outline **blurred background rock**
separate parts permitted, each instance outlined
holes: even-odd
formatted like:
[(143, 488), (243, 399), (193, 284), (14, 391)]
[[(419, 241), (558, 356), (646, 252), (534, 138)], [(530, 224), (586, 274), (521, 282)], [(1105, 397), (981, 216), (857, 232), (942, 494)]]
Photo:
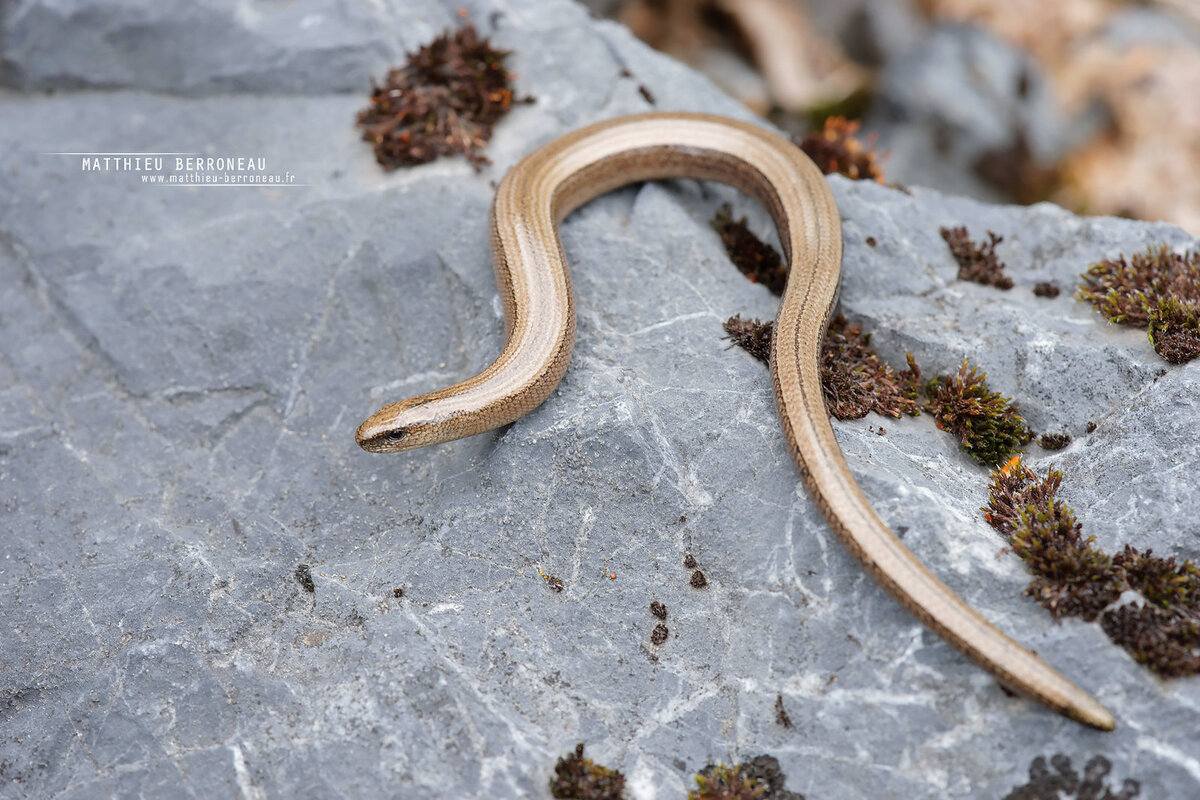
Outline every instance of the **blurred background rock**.
[(832, 3), (815, 0), (584, 0), (594, 14), (622, 21), (647, 43), (705, 72), (723, 89), (791, 133), (806, 133), (832, 114), (863, 120), (863, 129), (889, 157), (885, 163), (887, 180), (930, 186), (983, 199), (1027, 204), (1049, 199), (1076, 212), (1168, 221), (1200, 233), (1200, 68), (1200, 1), (1190, 0), (858, 0)]

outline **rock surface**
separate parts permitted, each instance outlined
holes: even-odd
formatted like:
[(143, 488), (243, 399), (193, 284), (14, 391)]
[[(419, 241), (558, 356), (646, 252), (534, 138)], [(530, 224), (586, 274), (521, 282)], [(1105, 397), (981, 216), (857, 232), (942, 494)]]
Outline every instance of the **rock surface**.
[[(999, 798), (1023, 782), (1036, 756), (1109, 757), (1114, 785), (1135, 777), (1145, 798), (1200, 795), (1200, 679), (1157, 681), (1089, 623), (1055, 623), (1021, 592), (1029, 576), (980, 517), (987, 477), (926, 417), (836, 424), (847, 458), (878, 511), (933, 570), (980, 611), (1099, 697), (1119, 720), (1115, 733), (1094, 733), (1005, 692), (891, 601), (844, 551), (804, 494), (777, 429), (767, 370), (722, 340), (720, 323), (733, 313), (771, 317), (776, 301), (730, 266), (706, 220), (726, 198), (765, 232), (766, 214), (726, 189), (684, 181), (621, 190), (587, 206), (563, 226), (580, 306), (579, 342), (569, 375), (545, 406), (501, 432), (401, 456), (370, 456), (353, 445), (353, 428), (380, 404), (468, 377), (498, 351), (502, 330), (485, 235), (491, 182), (531, 148), (584, 123), (649, 108), (637, 85), (650, 88), (660, 108), (747, 115), (703, 80), (565, 1), (469, 3), (471, 17), (513, 55), (520, 90), (538, 98), (504, 120), (487, 152), (496, 164), (477, 175), (461, 158), (383, 175), (351, 125), (373, 75), (456, 20), (457, 1), (326, 5), (29, 0), (5, 5), (0, 51), (9, 90), (0, 95), (0, 607), (0, 797), (544, 797), (555, 758), (585, 740), (589, 756), (626, 772), (633, 799), (680, 798), (706, 762), (778, 756), (793, 791), (820, 798)], [(1195, 559), (1200, 365), (1166, 366), (1140, 332), (1108, 326), (1069, 293), (1087, 263), (1159, 242), (1197, 246), (1171, 226), (1073, 216), (1052, 206), (1007, 207), (832, 178), (846, 237), (841, 310), (873, 331), (880, 353), (899, 366), (907, 348), (930, 374), (969, 358), (1043, 430), (1069, 430), (1076, 442), (1052, 458), (1033, 447), (1034, 465), (1057, 462), (1068, 474), (1062, 495), (1107, 550), (1126, 542)], [(259, 157), (305, 184), (278, 188), (144, 186), (136, 173), (81, 171), (81, 152), (168, 152)], [(998, 231), (1016, 288), (1009, 292), (958, 282), (938, 226)], [(668, 641), (653, 646), (651, 600), (667, 606)], [(692, 589), (684, 554), (694, 553), (709, 585)], [(1055, 301), (1032, 296), (1043, 279), (1065, 289)], [(775, 723), (779, 695), (795, 727)], [(565, 581), (555, 594), (537, 570)]]
[(896, 57), (881, 74), (877, 101), (867, 124), (890, 155), (886, 165), (889, 178), (994, 201), (1004, 198), (1003, 192), (978, 174), (979, 165), (989, 159), (1001, 161), (1001, 169), (1019, 170), (1022, 157), (1044, 167), (1059, 162), (1069, 146), (1083, 140), (1092, 132), (1082, 119), (1069, 119), (1059, 110), (1043, 71), (1029, 54), (982, 29), (964, 25), (944, 25), (933, 29), (919, 45)]

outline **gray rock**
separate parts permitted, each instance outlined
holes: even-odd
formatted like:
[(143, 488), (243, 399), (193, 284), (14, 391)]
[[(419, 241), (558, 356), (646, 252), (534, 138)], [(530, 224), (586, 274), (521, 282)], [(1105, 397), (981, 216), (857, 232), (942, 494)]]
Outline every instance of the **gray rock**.
[[(945, 22), (929, 25), (909, 0), (856, 0), (850, 3), (817, 4), (812, 11), (827, 33), (836, 31), (857, 59), (881, 65), (876, 96), (864, 128), (878, 135), (880, 148), (891, 153), (886, 165), (889, 178), (992, 201), (1012, 199), (1004, 185), (1007, 171), (1022, 169), (1024, 160), (1040, 169), (1051, 169), (1072, 151), (1100, 138), (1113, 125), (1112, 112), (1098, 97), (1065, 114), (1043, 67), (1029, 53), (978, 25)], [(1113, 14), (1097, 35), (1117, 47), (1198, 46), (1200, 33), (1166, 9), (1131, 6)], [(980, 170), (983, 160), (993, 162)]]
[(947, 24), (935, 28), (915, 47), (891, 61), (883, 71), (867, 127), (878, 133), (880, 146), (892, 152), (888, 164), (888, 178), (997, 201), (1001, 193), (978, 175), (976, 167), (984, 157), (1022, 147), (1027, 148), (1027, 157), (1046, 168), (1055, 163), (1070, 145), (1083, 141), (1092, 131), (1079, 120), (1069, 120), (1059, 111), (1042, 69), (1027, 53), (978, 27)]
[(358, 90), (377, 66), (395, 60), (454, 21), (453, 11), (434, 2), (412, 3), (404, 25), (395, 25), (395, 14), (382, 4), (350, 3), (332, 10), (330, 4), (308, 0), (291, 3), (169, 0), (129, 0), (116, 5), (102, 0), (12, 0), (3, 7), (4, 36), (0, 48), (0, 61), (8, 84), (23, 89), (66, 88), (133, 88), (194, 95), (230, 92), (313, 93)]
[(873, 67), (880, 67), (905, 55), (921, 45), (929, 26), (913, 0), (849, 0), (837, 3), (825, 3), (818, 0), (795, 0), (803, 6), (817, 28), (827, 36), (836, 37), (851, 58), (860, 63)]
[[(554, 760), (585, 740), (589, 756), (626, 772), (634, 798), (680, 798), (704, 763), (776, 755), (792, 788), (810, 798), (1003, 797), (1037, 756), (1064, 752), (1078, 768), (1101, 752), (1148, 797), (1189, 797), (1200, 791), (1195, 742), (1200, 681), (1153, 679), (1091, 624), (1053, 621), (1021, 593), (1029, 576), (980, 517), (987, 476), (926, 418), (837, 423), (838, 436), (869, 498), (929, 567), (987, 616), (1101, 698), (1119, 719), (1114, 734), (1090, 732), (1002, 689), (893, 603), (843, 550), (804, 494), (777, 430), (767, 370), (723, 341), (719, 323), (733, 313), (771, 317), (777, 301), (731, 268), (706, 220), (729, 198), (765, 232), (765, 214), (728, 190), (683, 180), (618, 191), (580, 210), (562, 229), (581, 307), (579, 344), (567, 379), (541, 409), (501, 431), (404, 456), (372, 457), (353, 445), (354, 426), (382, 403), (470, 376), (499, 350), (502, 332), (485, 234), (491, 182), (528, 150), (580, 124), (648, 108), (636, 84), (649, 86), (661, 107), (747, 116), (706, 81), (566, 2), (472, 4), (471, 15), (511, 50), (521, 89), (539, 100), (507, 117), (487, 151), (496, 164), (478, 175), (459, 158), (383, 175), (351, 125), (371, 75), (453, 19), (454, 4), (348, 10), (330, 24), (356, 42), (319, 77), (326, 37), (260, 33), (229, 70), (182, 40), (122, 73), (106, 32), (144, 28), (147, 40), (173, 41), (178, 24), (169, 12), (123, 5), (99, 21), (47, 1), (8, 7), (3, 49), (16, 85), (65, 91), (0, 95), (0, 509), (0, 797), (544, 797)], [(1195, 558), (1200, 364), (1167, 368), (1140, 332), (1110, 327), (1068, 294), (1088, 262), (1155, 243), (1197, 244), (1170, 226), (1075, 217), (1054, 207), (1013, 208), (832, 178), (847, 237), (841, 309), (873, 331), (881, 353), (899, 365), (907, 348), (929, 372), (953, 370), (965, 355), (988, 370), (993, 387), (1018, 398), (1035, 427), (1066, 427), (1077, 441), (1052, 459), (1068, 472), (1064, 496), (1106, 549), (1127, 541)], [(260, 156), (304, 185), (275, 189), (147, 186), (132, 172), (84, 172), (71, 152), (104, 150)], [(1017, 287), (1008, 293), (961, 282), (936, 229), (951, 224), (998, 231)], [(208, 3), (191, 12), (218, 30), (247, 30), (244, 14)], [(651, 599), (668, 606), (669, 640), (652, 646)], [(1067, 291), (1052, 302), (1031, 295), (1036, 280), (1055, 280)], [(683, 554), (695, 553), (709, 586), (691, 589)], [(290, 84), (279, 64), (309, 64), (313, 84)], [(48, 19), (70, 48), (46, 49)], [(780, 693), (795, 728), (774, 723)], [(544, 584), (538, 568), (565, 581), (561, 595)], [(310, 564), (313, 594), (294, 574)], [(350, 83), (337, 63), (362, 65)]]

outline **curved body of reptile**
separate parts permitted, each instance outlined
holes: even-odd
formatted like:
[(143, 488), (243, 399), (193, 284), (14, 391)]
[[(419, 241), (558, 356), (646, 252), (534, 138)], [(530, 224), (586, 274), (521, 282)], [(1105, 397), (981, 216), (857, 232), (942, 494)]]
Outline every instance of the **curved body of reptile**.
[(839, 214), (823, 175), (800, 149), (776, 135), (746, 123), (701, 114), (657, 113), (620, 118), (588, 126), (543, 146), (509, 171), (499, 186), (491, 212), (491, 243), (506, 323), (506, 344), (498, 358), (480, 374), (450, 387), (386, 406), (360, 425), (356, 441), (373, 453), (405, 450), (473, 435), (513, 422), (543, 403), (563, 377), (573, 345), (576, 325), (571, 283), (556, 226), (567, 214), (590, 199), (631, 182), (674, 177), (709, 179), (730, 184), (759, 200), (770, 211), (791, 270), (774, 326), (771, 366), (781, 424), (794, 460), (808, 491), (844, 545), (886, 590), (925, 624), (1006, 685), (1079, 722), (1107, 731), (1115, 726), (1112, 716), (1097, 702), (1034, 655), (996, 629), (928, 571), (875, 514), (844, 461), (825, 410), (818, 366), (821, 344), (838, 292), (842, 247)]

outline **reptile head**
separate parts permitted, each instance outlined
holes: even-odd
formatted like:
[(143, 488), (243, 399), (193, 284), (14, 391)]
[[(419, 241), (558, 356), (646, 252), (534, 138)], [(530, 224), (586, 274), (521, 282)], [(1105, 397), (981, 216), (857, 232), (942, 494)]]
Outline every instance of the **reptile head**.
[(356, 431), (356, 440), (359, 446), (369, 452), (384, 453), (415, 449), (443, 441), (447, 437), (439, 436), (442, 420), (435, 414), (429, 404), (432, 398), (428, 396), (420, 396), (387, 405), (363, 422)]

